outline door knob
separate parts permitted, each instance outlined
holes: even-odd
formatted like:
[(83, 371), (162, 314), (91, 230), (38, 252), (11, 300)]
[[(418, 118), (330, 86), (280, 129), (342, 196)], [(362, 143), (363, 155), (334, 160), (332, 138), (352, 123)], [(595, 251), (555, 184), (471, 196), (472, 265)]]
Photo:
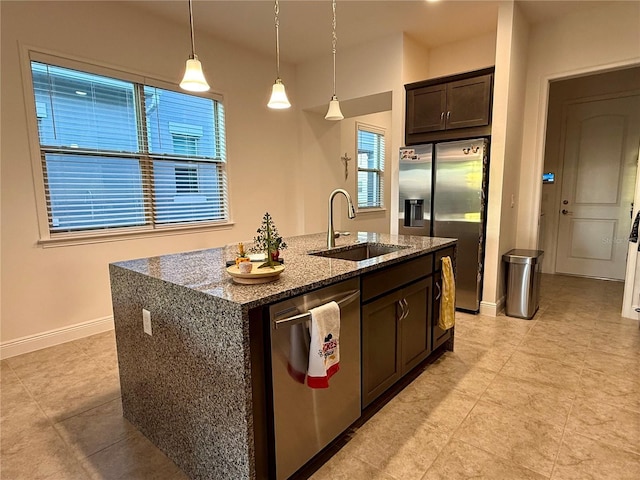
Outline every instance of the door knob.
[(570, 215), (573, 213), (569, 211), (565, 209), (564, 209), (560, 212), (564, 215)]

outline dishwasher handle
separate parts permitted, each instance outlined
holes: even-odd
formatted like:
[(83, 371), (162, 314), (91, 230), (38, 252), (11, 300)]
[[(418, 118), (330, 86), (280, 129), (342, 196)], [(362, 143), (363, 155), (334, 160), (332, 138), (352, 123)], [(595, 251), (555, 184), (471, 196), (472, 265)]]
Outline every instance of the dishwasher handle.
[[(311, 318), (311, 314), (307, 310), (307, 312), (292, 316), (277, 320), (273, 321), (273, 328), (276, 329), (285, 327), (304, 322)], [(360, 290), (354, 290), (356, 291), (349, 292), (343, 297), (339, 300), (335, 301), (341, 309), (342, 308), (356, 300), (360, 295)], [(332, 300), (330, 300), (325, 303), (328, 303)]]

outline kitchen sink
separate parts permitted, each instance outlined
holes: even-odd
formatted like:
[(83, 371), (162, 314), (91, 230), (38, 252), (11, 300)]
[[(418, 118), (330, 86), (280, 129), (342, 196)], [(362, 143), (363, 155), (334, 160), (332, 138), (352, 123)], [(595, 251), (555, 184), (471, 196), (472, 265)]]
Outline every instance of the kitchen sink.
[(310, 252), (311, 255), (354, 261), (360, 261), (399, 251), (406, 248), (410, 248), (408, 246), (379, 244), (373, 243), (363, 243), (327, 250), (314, 252)]

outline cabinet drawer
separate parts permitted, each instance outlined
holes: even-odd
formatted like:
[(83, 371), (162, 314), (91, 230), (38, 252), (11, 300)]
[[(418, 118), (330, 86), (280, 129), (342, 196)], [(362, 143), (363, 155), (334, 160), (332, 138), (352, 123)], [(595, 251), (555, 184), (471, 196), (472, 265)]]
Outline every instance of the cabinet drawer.
[(451, 257), (452, 261), (454, 260), (454, 247), (451, 247), (435, 252), (435, 258), (434, 271), (441, 271), (442, 267), (442, 258), (447, 256)]
[(361, 295), (362, 302), (365, 302), (373, 298), (392, 290), (403, 286), (432, 273), (433, 269), (433, 254), (428, 254), (412, 260), (367, 274), (363, 275)]

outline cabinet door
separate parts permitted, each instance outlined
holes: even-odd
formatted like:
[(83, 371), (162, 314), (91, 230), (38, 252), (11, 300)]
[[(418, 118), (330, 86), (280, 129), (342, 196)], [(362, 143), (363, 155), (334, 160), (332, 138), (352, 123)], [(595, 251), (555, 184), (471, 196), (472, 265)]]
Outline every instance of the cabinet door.
[(441, 271), (434, 274), (433, 280), (434, 278), (435, 295), (433, 303), (432, 326), (432, 336), (433, 340), (432, 351), (437, 348), (450, 338), (451, 334), (451, 330), (444, 330), (437, 325), (440, 317), (440, 310), (442, 287), (442, 282)]
[(412, 134), (444, 130), (445, 126), (446, 96), (446, 85), (437, 85), (434, 86), (418, 88), (407, 91), (407, 101), (406, 134)]
[(362, 307), (362, 407), (364, 408), (399, 379), (401, 375), (400, 358), (400, 341), (398, 329), (398, 319), (401, 311), (399, 301), (402, 297), (401, 290), (387, 295)]
[(430, 318), (433, 295), (432, 286), (432, 278), (430, 277), (403, 289), (404, 308), (403, 317), (399, 320), (402, 341), (401, 346), (402, 360), (401, 364), (402, 374), (409, 371), (427, 357), (431, 350), (431, 323)]
[(447, 102), (446, 129), (462, 128), (488, 125), (490, 121), (491, 93), (492, 74), (481, 76), (453, 82), (447, 84)]

